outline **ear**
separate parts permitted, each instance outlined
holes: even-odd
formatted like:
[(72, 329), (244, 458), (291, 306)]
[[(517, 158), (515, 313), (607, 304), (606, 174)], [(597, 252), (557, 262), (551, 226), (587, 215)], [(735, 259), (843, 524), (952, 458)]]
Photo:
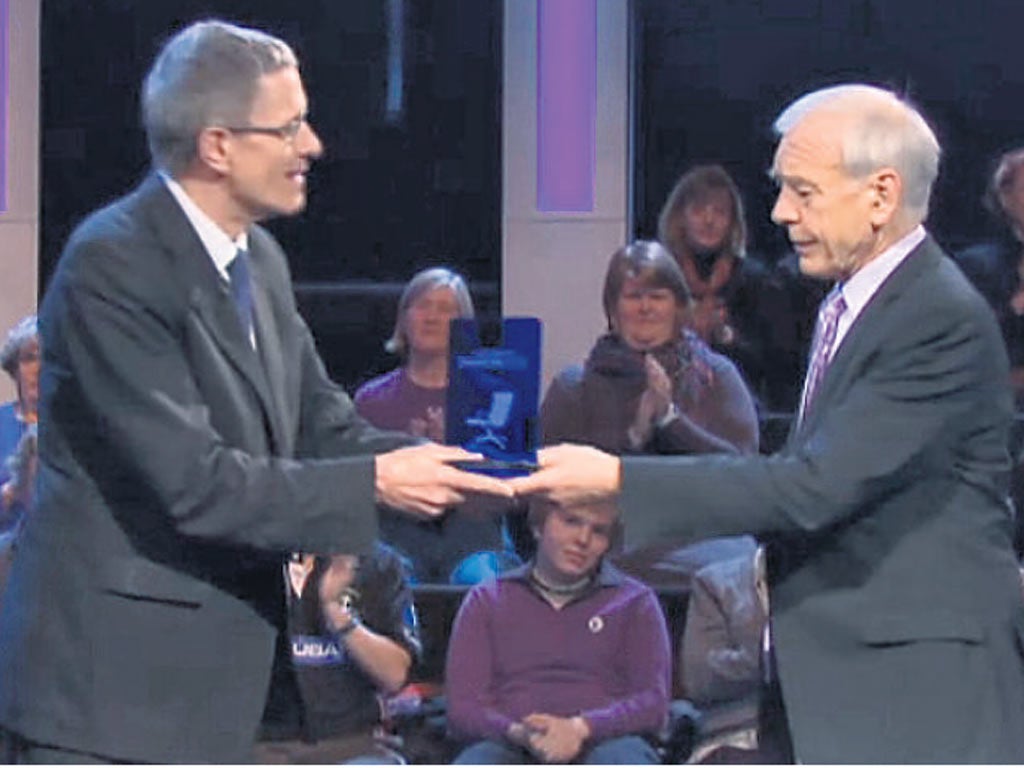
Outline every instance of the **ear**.
[(870, 210), (869, 216), (872, 226), (876, 229), (880, 229), (890, 222), (902, 208), (903, 199), (902, 180), (898, 173), (892, 168), (883, 168), (873, 174), (869, 180)]
[(541, 537), (541, 530), (539, 526), (532, 526), (531, 529), (532, 534), (535, 540), (539, 541)]
[(226, 174), (230, 169), (230, 151), (232, 139), (231, 133), (223, 128), (215, 126), (208, 126), (202, 130), (196, 138), (197, 150), (197, 157), (200, 162), (220, 174)]

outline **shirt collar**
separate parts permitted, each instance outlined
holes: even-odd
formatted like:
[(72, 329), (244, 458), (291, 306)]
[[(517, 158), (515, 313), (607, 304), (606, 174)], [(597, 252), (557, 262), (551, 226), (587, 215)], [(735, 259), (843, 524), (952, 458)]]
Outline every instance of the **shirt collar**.
[(227, 267), (234, 258), (238, 250), (246, 250), (248, 246), (247, 233), (243, 232), (234, 241), (191, 199), (181, 184), (164, 171), (160, 171), (159, 175), (166, 185), (172, 195), (181, 207), (199, 237), (218, 272), (224, 280), (229, 280)]
[[(625, 579), (625, 574), (609, 562), (607, 558), (603, 558), (599, 567), (597, 577), (593, 584), (597, 587), (610, 587), (622, 585)], [(531, 560), (523, 565), (500, 574), (498, 578), (502, 580), (518, 581), (531, 585), (533, 581), (528, 577), (535, 561)]]
[(923, 225), (918, 225), (909, 233), (888, 248), (851, 276), (842, 286), (841, 291), (847, 307), (846, 313), (851, 319), (857, 317), (881, 285), (909, 254), (915, 248), (925, 239), (926, 233)]

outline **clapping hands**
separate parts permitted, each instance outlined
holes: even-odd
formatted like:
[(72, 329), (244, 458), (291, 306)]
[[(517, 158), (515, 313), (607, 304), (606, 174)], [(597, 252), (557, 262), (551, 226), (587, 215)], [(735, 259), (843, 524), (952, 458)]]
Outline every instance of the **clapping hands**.
[(664, 368), (652, 354), (645, 354), (644, 359), (646, 386), (639, 400), (636, 414), (627, 434), (634, 449), (639, 449), (648, 442), (656, 426), (669, 411), (672, 401), (672, 382)]

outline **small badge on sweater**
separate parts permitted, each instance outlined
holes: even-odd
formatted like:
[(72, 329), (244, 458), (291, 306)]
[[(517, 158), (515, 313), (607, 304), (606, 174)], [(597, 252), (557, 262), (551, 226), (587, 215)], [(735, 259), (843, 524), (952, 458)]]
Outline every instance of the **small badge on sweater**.
[(593, 615), (588, 622), (588, 627), (592, 634), (596, 634), (602, 631), (604, 627), (604, 621), (600, 615)]

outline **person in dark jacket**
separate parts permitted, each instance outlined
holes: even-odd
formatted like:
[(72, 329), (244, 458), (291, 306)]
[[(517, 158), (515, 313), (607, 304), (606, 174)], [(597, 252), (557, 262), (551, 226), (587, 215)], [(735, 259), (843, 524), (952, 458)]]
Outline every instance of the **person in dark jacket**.
[(552, 381), (541, 407), (542, 442), (547, 445), (563, 442), (587, 443), (617, 454), (662, 453), (667, 454), (754, 453), (758, 446), (758, 423), (752, 398), (733, 362), (709, 348), (689, 327), (691, 297), (686, 280), (670, 253), (659, 242), (639, 241), (618, 250), (610, 260), (602, 298), (610, 332), (600, 337), (583, 365), (566, 368)]
[(694, 166), (680, 177), (667, 199), (659, 215), (658, 238), (672, 254), (681, 268), (694, 299), (692, 325), (697, 334), (716, 351), (731, 359), (759, 398), (764, 396), (771, 363), (769, 329), (763, 321), (763, 302), (768, 273), (760, 261), (747, 253), (747, 229), (741, 195), (733, 179), (720, 164)]

